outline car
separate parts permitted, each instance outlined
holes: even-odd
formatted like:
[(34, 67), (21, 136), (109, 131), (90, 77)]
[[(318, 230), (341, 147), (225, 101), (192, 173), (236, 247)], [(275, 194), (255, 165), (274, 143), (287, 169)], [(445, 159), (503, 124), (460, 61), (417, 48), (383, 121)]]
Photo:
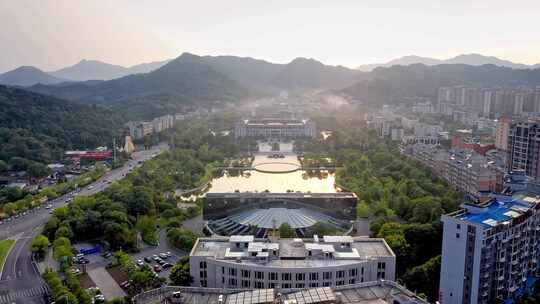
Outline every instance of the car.
[(157, 261), (158, 264), (162, 266), (167, 263), (163, 260), (161, 259)]
[(157, 262), (160, 258), (159, 259), (158, 255), (154, 254), (153, 256), (152, 254), (152, 259)]
[(143, 261), (139, 259), (139, 260), (136, 261), (137, 266), (142, 267), (145, 265)]
[(163, 269), (165, 269), (173, 267), (173, 265), (169, 263), (165, 263), (162, 265)]
[(126, 288), (130, 286), (130, 282), (128, 281), (124, 281), (120, 283), (120, 286), (124, 288)]
[(152, 259), (150, 256), (146, 256), (148, 257), (144, 257), (144, 261), (148, 263), (151, 263)]
[(91, 185), (86, 188), (89, 190), (90, 190), (94, 188), (94, 187), (95, 186)]
[(105, 253), (101, 255), (105, 258), (110, 258), (112, 255), (112, 253), (110, 252), (105, 252)]
[(153, 270), (156, 272), (160, 272), (162, 271), (162, 267), (159, 265), (157, 264), (153, 266)]
[(168, 257), (166, 253), (161, 253), (160, 252), (159, 257), (163, 259), (167, 259)]
[(168, 256), (166, 257), (171, 257), (172, 256), (171, 252), (167, 251), (169, 252), (164, 253)]

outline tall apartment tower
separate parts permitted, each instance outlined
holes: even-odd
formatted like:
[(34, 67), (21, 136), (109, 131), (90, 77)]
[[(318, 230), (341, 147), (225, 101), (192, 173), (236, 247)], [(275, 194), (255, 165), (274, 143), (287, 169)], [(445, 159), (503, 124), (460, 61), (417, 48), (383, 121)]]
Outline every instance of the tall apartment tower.
[(484, 304), (493, 303), (495, 299), (507, 300), (526, 288), (527, 284), (535, 277), (540, 256), (538, 248), (540, 237), (540, 199), (529, 197), (514, 198), (501, 195), (477, 204), (462, 204), (463, 209), (447, 215), (442, 215), (443, 229), (443, 238), (440, 281), (439, 300), (441, 304)]
[(500, 150), (504, 151), (508, 151), (508, 141), (511, 121), (510, 119), (505, 117), (502, 117), (498, 119), (497, 124), (495, 138), (495, 147)]
[(540, 122), (526, 121), (524, 122), (516, 122), (511, 124), (509, 129), (507, 158), (509, 171), (514, 170), (525, 170), (526, 175), (535, 179), (540, 179)]

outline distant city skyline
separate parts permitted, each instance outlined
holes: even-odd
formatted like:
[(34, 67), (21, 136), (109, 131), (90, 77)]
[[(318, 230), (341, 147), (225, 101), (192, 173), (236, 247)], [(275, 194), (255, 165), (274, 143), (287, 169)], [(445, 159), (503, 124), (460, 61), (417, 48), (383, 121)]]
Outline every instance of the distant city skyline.
[(526, 64), (540, 64), (540, 32), (537, 28), (540, 15), (540, 2), (531, 0), (525, 0), (509, 5), (507, 1), (497, 0), (463, 1), (424, 0), (408, 1), (370, 0), (364, 1), (342, 0), (337, 5), (335, 1), (249, 1), (245, 0), (219, 1), (160, 1), (158, 6), (154, 1), (66, 1), (14, 1), (0, 0), (0, 46), (2, 50), (0, 61), (0, 73), (25, 65), (35, 66), (45, 71), (56, 70), (76, 63), (83, 59), (96, 60), (126, 66), (174, 58), (185, 52), (201, 55), (230, 55), (251, 57), (277, 63), (286, 63), (297, 57), (313, 58), (326, 64), (346, 66), (352, 68), (365, 64), (385, 62), (402, 56), (413, 55), (443, 59), (462, 54), (477, 53)]

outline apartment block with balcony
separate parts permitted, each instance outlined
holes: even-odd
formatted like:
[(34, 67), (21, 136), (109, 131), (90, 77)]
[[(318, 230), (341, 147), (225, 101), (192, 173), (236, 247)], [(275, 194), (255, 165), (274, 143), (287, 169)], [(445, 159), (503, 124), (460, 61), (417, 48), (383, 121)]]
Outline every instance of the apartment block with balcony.
[(514, 197), (498, 195), (494, 195), (476, 203), (465, 203), (459, 211), (442, 216), (443, 228), (443, 239), (440, 282), (440, 302), (447, 304), (482, 304), (493, 303), (496, 299), (505, 300), (526, 289), (529, 284), (535, 279), (540, 256), (538, 248), (540, 237), (540, 199), (536, 197), (518, 196)]

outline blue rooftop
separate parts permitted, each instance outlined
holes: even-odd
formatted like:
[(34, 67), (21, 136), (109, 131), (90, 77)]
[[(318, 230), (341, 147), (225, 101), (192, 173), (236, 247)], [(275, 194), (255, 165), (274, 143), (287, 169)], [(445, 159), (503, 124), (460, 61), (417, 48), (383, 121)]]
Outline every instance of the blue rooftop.
[[(521, 196), (507, 197), (498, 194), (491, 203), (485, 207), (472, 207), (464, 206), (468, 210), (463, 214), (457, 217), (464, 221), (469, 221), (474, 223), (481, 224), (486, 228), (494, 227), (502, 222), (508, 221), (524, 213), (534, 205), (534, 200), (533, 198)], [(474, 209), (480, 210), (477, 213)]]

